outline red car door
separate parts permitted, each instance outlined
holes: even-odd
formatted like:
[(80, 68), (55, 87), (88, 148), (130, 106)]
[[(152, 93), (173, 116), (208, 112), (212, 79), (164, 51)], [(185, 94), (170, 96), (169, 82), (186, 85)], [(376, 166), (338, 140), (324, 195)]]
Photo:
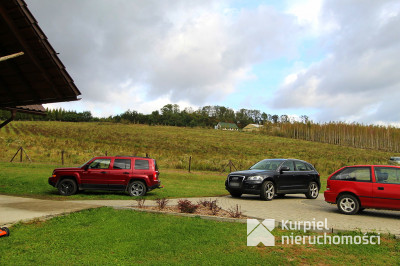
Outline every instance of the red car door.
[(132, 167), (131, 158), (117, 158), (113, 160), (113, 162), (112, 166), (109, 172), (108, 179), (107, 181), (109, 185), (109, 189), (121, 189), (122, 186), (126, 186), (128, 182), (127, 182), (132, 172)]
[(375, 208), (394, 209), (400, 209), (400, 167), (378, 166), (374, 166), (374, 177), (375, 179), (373, 185), (373, 198)]
[(110, 158), (97, 158), (88, 165), (87, 170), (83, 171), (81, 175), (81, 179), (82, 187), (85, 188), (96, 188), (100, 189), (108, 187), (107, 182), (107, 176), (109, 173), (109, 171), (111, 160)]

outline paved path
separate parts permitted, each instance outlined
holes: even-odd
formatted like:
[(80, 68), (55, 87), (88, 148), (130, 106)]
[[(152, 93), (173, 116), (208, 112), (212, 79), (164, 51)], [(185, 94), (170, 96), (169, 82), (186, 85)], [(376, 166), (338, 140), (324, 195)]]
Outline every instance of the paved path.
[[(222, 197), (209, 197), (201, 199), (217, 199), (219, 206), (225, 209), (233, 208), (237, 203), (245, 215), (262, 219), (274, 219), (278, 222), (287, 220), (290, 221), (325, 221), (326, 217), (328, 228), (335, 230), (360, 230), (363, 232), (372, 232), (389, 233), (400, 236), (400, 211), (366, 210), (357, 215), (344, 215), (339, 213), (336, 206), (326, 203), (321, 194), (317, 200), (306, 199), (303, 195), (289, 195), (282, 199), (276, 199), (267, 202), (259, 200), (259, 197), (248, 195), (238, 199), (231, 198), (230, 196)], [(0, 195), (0, 225), (11, 224), (20, 220), (24, 220), (56, 215), (68, 212), (78, 211), (84, 209), (104, 206), (117, 207), (137, 207), (136, 200), (85, 200), (63, 201), (44, 200), (15, 197)], [(147, 200), (144, 205), (156, 205), (155, 201)], [(175, 205), (178, 199), (174, 199), (169, 201), (169, 205)], [(193, 202), (197, 202), (201, 198), (188, 198)]]
[(0, 226), (8, 226), (12, 224), (16, 223), (20, 221), (29, 221), (33, 219), (50, 217), (67, 213), (78, 211), (85, 209), (100, 207), (97, 205), (93, 205), (89, 203), (75, 203), (67, 201), (42, 200), (38, 199), (19, 197), (0, 195)]

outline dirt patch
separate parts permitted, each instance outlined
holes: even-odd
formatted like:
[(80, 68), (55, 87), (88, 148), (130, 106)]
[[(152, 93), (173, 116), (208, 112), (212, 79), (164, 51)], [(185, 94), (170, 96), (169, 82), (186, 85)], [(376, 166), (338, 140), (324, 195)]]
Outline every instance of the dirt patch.
[[(220, 210), (216, 212), (211, 210), (207, 207), (201, 205), (196, 209), (197, 210), (191, 214), (194, 214), (212, 216), (222, 217), (225, 218), (230, 218), (245, 219), (248, 217), (240, 213), (237, 213), (237, 210), (232, 208), (232, 210), (226, 210), (220, 209)], [(176, 206), (166, 206), (165, 208), (161, 209), (159, 207), (153, 206), (143, 206), (141, 209), (153, 210), (158, 211), (174, 213), (184, 213), (179, 210), (178, 205), (174, 205)]]

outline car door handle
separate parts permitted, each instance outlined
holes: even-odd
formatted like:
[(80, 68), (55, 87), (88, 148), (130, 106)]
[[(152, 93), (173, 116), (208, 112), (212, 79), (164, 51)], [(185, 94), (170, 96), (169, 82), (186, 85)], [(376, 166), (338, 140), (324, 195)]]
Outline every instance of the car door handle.
[(384, 187), (378, 187), (378, 190), (384, 190)]
[(99, 173), (103, 174), (107, 174), (107, 172), (105, 171), (103, 171)]
[(129, 174), (129, 172), (123, 172), (123, 174)]

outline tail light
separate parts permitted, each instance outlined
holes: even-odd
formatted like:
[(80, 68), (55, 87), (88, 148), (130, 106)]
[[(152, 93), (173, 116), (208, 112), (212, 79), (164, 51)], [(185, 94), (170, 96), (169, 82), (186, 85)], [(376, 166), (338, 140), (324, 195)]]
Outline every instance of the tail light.
[(159, 171), (156, 171), (153, 178), (154, 181), (158, 181)]
[(327, 180), (327, 185), (326, 189), (329, 190), (330, 190), (330, 182), (331, 181)]

